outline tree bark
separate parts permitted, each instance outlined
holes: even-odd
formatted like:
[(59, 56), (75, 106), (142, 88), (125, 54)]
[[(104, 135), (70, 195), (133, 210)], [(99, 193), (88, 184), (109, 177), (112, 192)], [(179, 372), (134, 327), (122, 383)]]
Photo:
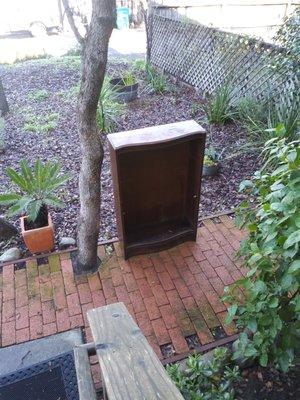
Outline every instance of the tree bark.
[(9, 110), (8, 104), (6, 98), (3, 86), (1, 78), (0, 79), (0, 116), (2, 115), (4, 116)]
[[(68, 21), (73, 32), (79, 44), (83, 47), (84, 47), (85, 42), (85, 38), (81, 35), (75, 23), (74, 18), (73, 12), (69, 4), (69, 0), (62, 0), (63, 5), (65, 10)], [(98, 1), (101, 3), (101, 0)]]
[(106, 68), (109, 39), (115, 24), (116, 14), (115, 16), (116, 5), (115, 0), (92, 0), (92, 16), (84, 46), (82, 76), (81, 85), (78, 100), (78, 129), (80, 138), (82, 153), (82, 164), (79, 178), (80, 212), (78, 223), (78, 253), (75, 271), (77, 273), (91, 272), (98, 268), (97, 247), (100, 223), (100, 179), (103, 157), (103, 147), (100, 133), (97, 126), (96, 117), (98, 102), (105, 74)]

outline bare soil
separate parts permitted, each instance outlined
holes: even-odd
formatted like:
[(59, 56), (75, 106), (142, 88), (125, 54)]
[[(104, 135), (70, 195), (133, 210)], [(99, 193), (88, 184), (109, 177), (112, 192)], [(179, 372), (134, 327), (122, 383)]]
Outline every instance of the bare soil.
[[(80, 145), (76, 127), (76, 92), (74, 88), (80, 80), (80, 67), (79, 58), (73, 57), (28, 61), (10, 66), (0, 66), (0, 72), (10, 107), (10, 111), (6, 119), (6, 152), (0, 155), (0, 192), (5, 192), (11, 185), (4, 171), (8, 165), (18, 169), (19, 161), (24, 157), (31, 165), (39, 157), (42, 161), (58, 160), (62, 162), (64, 171), (71, 172), (72, 178), (61, 190), (61, 196), (66, 205), (64, 209), (52, 211), (52, 215), (56, 229), (57, 240), (63, 236), (76, 237), (76, 223), (79, 209), (78, 186), (78, 176), (81, 158)], [(116, 131), (135, 129), (153, 125), (169, 123), (193, 118), (206, 127), (208, 132), (207, 143), (213, 142), (214, 146), (222, 153), (222, 164), (219, 176), (213, 178), (203, 179), (199, 217), (231, 209), (237, 206), (243, 197), (238, 191), (240, 181), (251, 176), (257, 168), (257, 154), (238, 155), (241, 144), (245, 142), (245, 134), (239, 126), (233, 123), (222, 126), (207, 126), (203, 112), (199, 107), (203, 101), (200, 95), (192, 88), (169, 79), (167, 92), (163, 94), (152, 94), (147, 90), (143, 73), (139, 73), (138, 77), (140, 84), (139, 99), (127, 105), (125, 113), (118, 120)], [(105, 138), (105, 155), (101, 180), (102, 190), (101, 223), (100, 238), (105, 239), (117, 236), (113, 201), (112, 184), (106, 140)], [(24, 124), (29, 113), (39, 117), (58, 112), (57, 126), (48, 132), (29, 132), (24, 129)], [(108, 73), (111, 77), (120, 75), (121, 71), (128, 68), (128, 63), (114, 61), (109, 64)], [(46, 96), (37, 100), (33, 94), (38, 90), (45, 90)], [(12, 244), (1, 242), (0, 251)], [(12, 222), (18, 225), (18, 218), (13, 218)], [(0, 209), (0, 214), (5, 212), (5, 209)]]
[(287, 373), (283, 373), (271, 368), (254, 367), (243, 371), (243, 379), (239, 382), (235, 384), (236, 400), (295, 400), (300, 398), (300, 384), (299, 380), (300, 372), (300, 367), (296, 366)]

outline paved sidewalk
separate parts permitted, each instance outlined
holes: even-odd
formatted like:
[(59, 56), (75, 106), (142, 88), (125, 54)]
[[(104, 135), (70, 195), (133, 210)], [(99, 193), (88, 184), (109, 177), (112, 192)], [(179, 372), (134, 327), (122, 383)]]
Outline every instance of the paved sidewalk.
[(86, 316), (87, 310), (120, 301), (124, 303), (161, 359), (168, 356), (187, 352), (200, 344), (205, 344), (235, 332), (234, 326), (224, 326), (226, 307), (219, 299), (223, 292), (224, 286), (232, 283), (247, 271), (233, 258), (243, 236), (242, 232), (235, 228), (232, 220), (227, 214), (216, 218), (203, 220), (198, 230), (197, 243), (189, 242), (159, 253), (134, 257), (126, 262), (121, 256), (119, 243), (99, 247), (99, 256), (104, 261), (98, 273), (88, 276), (74, 277), (69, 253), (52, 255), (46, 258), (29, 260), (23, 268), (15, 264), (4, 266), (0, 279), (4, 281), (0, 292), (1, 336), (2, 347), (31, 340), (80, 327), (84, 328), (86, 341), (93, 341)]

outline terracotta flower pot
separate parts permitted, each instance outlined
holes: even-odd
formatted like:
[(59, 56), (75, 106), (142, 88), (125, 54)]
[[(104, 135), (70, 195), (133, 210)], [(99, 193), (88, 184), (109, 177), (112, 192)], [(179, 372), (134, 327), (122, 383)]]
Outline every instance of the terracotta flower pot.
[(35, 229), (26, 230), (25, 223), (27, 217), (21, 217), (21, 230), (24, 241), (27, 247), (31, 253), (35, 253), (48, 252), (54, 249), (54, 228), (50, 214), (48, 212), (48, 224), (47, 226)]

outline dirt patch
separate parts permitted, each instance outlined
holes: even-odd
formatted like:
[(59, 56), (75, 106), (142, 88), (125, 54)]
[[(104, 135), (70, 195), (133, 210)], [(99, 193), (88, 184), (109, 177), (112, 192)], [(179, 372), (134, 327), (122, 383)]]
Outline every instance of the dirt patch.
[[(6, 166), (18, 167), (20, 159), (25, 158), (32, 164), (38, 157), (43, 161), (59, 159), (63, 165), (63, 170), (72, 174), (72, 178), (61, 191), (62, 198), (66, 204), (65, 208), (52, 213), (54, 223), (56, 227), (56, 239), (63, 236), (76, 236), (76, 225), (79, 207), (78, 188), (78, 178), (81, 156), (80, 145), (76, 127), (76, 87), (80, 78), (80, 70), (79, 59), (70, 57), (69, 58), (29, 61), (9, 67), (0, 65), (0, 71), (11, 110), (6, 119), (6, 152), (0, 155), (1, 193), (10, 187), (5, 172)], [(128, 105), (124, 116), (120, 117), (117, 130), (120, 131), (185, 120), (192, 118), (203, 124), (204, 114), (198, 109), (201, 99), (194, 89), (180, 84), (169, 82), (170, 90), (163, 95), (149, 94), (145, 89), (145, 84), (141, 74), (139, 99)], [(223, 162), (219, 177), (203, 179), (199, 217), (233, 208), (238, 205), (242, 198), (237, 189), (241, 180), (252, 175), (257, 167), (257, 157), (251, 154), (227, 159)], [(109, 159), (105, 142), (105, 155), (101, 180), (102, 188), (102, 197), (100, 239), (105, 239), (117, 236), (116, 229)], [(243, 131), (235, 123), (224, 126), (214, 126), (208, 129), (208, 140), (213, 142), (218, 150), (224, 149), (223, 155), (229, 157), (239, 150), (240, 145), (245, 139)], [(43, 125), (42, 132), (26, 131), (24, 127), (29, 116), (39, 116), (38, 123)], [(123, 63), (112, 62), (108, 69), (110, 76), (116, 76), (127, 66)], [(47, 122), (52, 114), (51, 127), (47, 131)], [(0, 250), (5, 247), (8, 243), (1, 243)], [(18, 226), (18, 217), (12, 220)], [(42, 90), (43, 94), (39, 96), (35, 93)], [(0, 213), (5, 211), (0, 209)]]
[(235, 384), (236, 398), (238, 400), (279, 400), (300, 399), (300, 385), (299, 381), (300, 371), (300, 366), (296, 366), (287, 373), (282, 373), (274, 369), (268, 369), (257, 367), (243, 371), (243, 380), (240, 382)]

